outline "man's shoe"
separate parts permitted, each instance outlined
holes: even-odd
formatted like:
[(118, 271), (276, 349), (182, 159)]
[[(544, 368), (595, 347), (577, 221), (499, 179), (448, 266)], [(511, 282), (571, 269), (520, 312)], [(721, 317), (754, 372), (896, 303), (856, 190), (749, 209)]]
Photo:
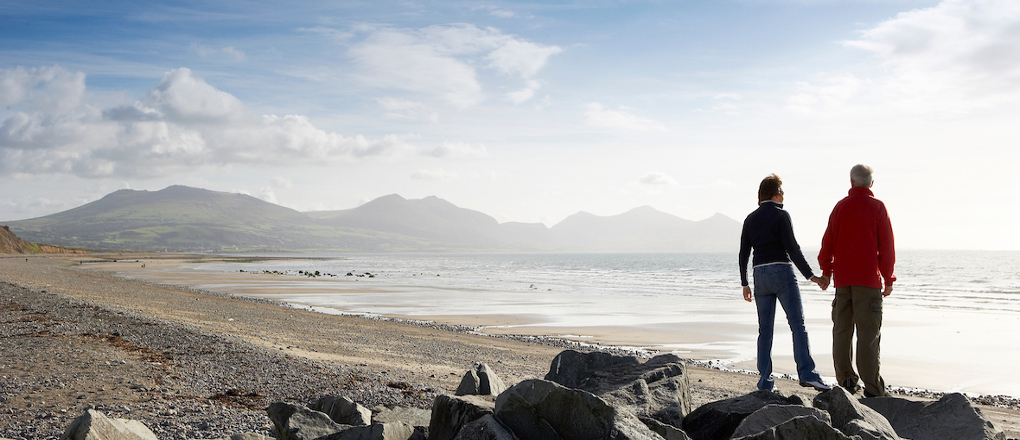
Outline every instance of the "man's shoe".
[(849, 394), (853, 395), (857, 393), (860, 389), (860, 388), (856, 379), (852, 379), (847, 378), (842, 385), (842, 386)]
[(818, 391), (826, 391), (831, 390), (831, 386), (826, 384), (819, 379), (818, 380), (802, 381), (800, 382), (800, 386), (805, 387), (811, 387)]

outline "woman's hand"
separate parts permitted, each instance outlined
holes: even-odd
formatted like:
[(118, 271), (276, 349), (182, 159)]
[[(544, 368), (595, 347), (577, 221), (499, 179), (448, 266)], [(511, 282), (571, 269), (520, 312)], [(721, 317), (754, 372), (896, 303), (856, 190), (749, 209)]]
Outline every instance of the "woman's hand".
[(827, 289), (829, 285), (830, 279), (829, 277), (822, 277), (814, 276), (810, 278), (810, 281), (816, 283), (823, 291)]
[(748, 302), (752, 302), (753, 298), (752, 290), (751, 290), (750, 286), (743, 286), (742, 291), (743, 289), (743, 294), (744, 300)]

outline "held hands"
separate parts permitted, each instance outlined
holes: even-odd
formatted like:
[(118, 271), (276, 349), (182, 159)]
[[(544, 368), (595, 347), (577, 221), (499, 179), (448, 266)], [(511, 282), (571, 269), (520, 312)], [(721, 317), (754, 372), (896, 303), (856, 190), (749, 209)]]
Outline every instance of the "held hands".
[(743, 292), (743, 296), (745, 301), (750, 302), (753, 300), (753, 295), (750, 286), (743, 286), (742, 288)]
[(827, 289), (829, 285), (830, 281), (830, 277), (826, 276), (820, 277), (814, 276), (810, 278), (810, 282), (815, 282), (823, 291)]

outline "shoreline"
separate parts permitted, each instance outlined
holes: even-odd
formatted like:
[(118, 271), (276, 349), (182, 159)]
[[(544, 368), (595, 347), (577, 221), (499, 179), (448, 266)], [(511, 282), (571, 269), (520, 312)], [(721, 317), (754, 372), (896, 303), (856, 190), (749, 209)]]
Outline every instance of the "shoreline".
[[(88, 268), (88, 270), (99, 270), (112, 275), (158, 286), (191, 289), (197, 293), (230, 297), (245, 300), (260, 300), (286, 307), (333, 315), (392, 322), (421, 327), (550, 346), (562, 349), (598, 350), (627, 355), (632, 355), (645, 359), (650, 358), (656, 354), (670, 352), (666, 347), (649, 348), (634, 344), (599, 342), (607, 338), (589, 335), (563, 335), (554, 333), (555, 327), (535, 326), (524, 324), (527, 320), (520, 317), (503, 317), (504, 321), (513, 321), (514, 325), (469, 325), (472, 320), (456, 316), (431, 316), (389, 315), (353, 312), (329, 307), (291, 303), (255, 293), (247, 294), (230, 293), (121, 275), (117, 274), (110, 268)], [(689, 358), (679, 354), (687, 364), (715, 370), (742, 374), (757, 377), (753, 359), (735, 363), (709, 357)], [(1003, 394), (981, 393), (960, 391), (976, 403), (1020, 410), (1020, 397)], [(888, 385), (889, 392), (897, 395), (932, 399), (936, 400), (953, 392), (926, 388)], [(252, 260), (247, 257), (236, 258), (220, 256), (208, 258), (209, 261), (232, 262)], [(294, 257), (271, 257), (267, 260), (315, 261), (323, 258)], [(774, 377), (796, 382), (795, 375), (777, 370)], [(516, 333), (512, 331), (524, 328), (532, 330), (527, 333)], [(377, 290), (371, 288), (360, 291), (371, 294)], [(496, 315), (486, 315), (486, 320), (493, 320)], [(254, 272), (248, 273), (241, 271), (246, 275), (262, 275)], [(299, 276), (286, 274), (274, 274), (285, 276)], [(208, 260), (203, 255), (198, 260)]]
[[(249, 263), (260, 259), (217, 256), (178, 260), (143, 268), (122, 262), (87, 266), (115, 272), (124, 277), (198, 287), (246, 296), (269, 298), (332, 314), (376, 315), (470, 327), (483, 334), (545, 337), (640, 351), (669, 352), (686, 359), (719, 363), (731, 370), (755, 372), (756, 319), (753, 305), (717, 293), (704, 297), (689, 294), (676, 300), (669, 297), (613, 296), (558, 289), (556, 294), (546, 295), (544, 290), (492, 288), (443, 272), (443, 283), (436, 279), (390, 278), (385, 270), (362, 277), (343, 277), (343, 272), (315, 277), (300, 275), (298, 269), (323, 269), (319, 258), (292, 257), (267, 259), (293, 262), (269, 268), (287, 267), (284, 272), (251, 270), (252, 265), (231, 266), (223, 263)], [(987, 351), (996, 349), (995, 343), (971, 339), (998, 325), (1000, 317), (968, 311), (936, 310), (912, 307), (913, 294), (902, 290), (886, 312), (883, 365), (886, 382), (909, 392), (961, 392), (971, 396), (992, 396), (1004, 399), (1020, 399), (1020, 387), (1009, 367), (1016, 356)], [(834, 382), (831, 362), (823, 361), (831, 356), (831, 323), (828, 319), (831, 292), (805, 291), (804, 301), (814, 356), (822, 377)], [(773, 361), (776, 374), (796, 375), (788, 331), (780, 318), (777, 322)], [(528, 276), (499, 280), (527, 286)], [(955, 345), (957, 356), (948, 358), (938, 354)], [(1018, 336), (1003, 335), (1002, 344), (1011, 344)], [(976, 366), (971, 359), (987, 360)], [(951, 327), (934, 323), (952, 321)], [(218, 263), (203, 267), (199, 262)], [(1016, 321), (1003, 328), (1015, 328)], [(428, 297), (426, 305), (419, 300)]]
[[(190, 329), (230, 346), (224, 351), (211, 345), (212, 354), (195, 365), (198, 370), (218, 370), (234, 350), (260, 358), (268, 356), (314, 371), (333, 371), (326, 378), (317, 373), (293, 373), (297, 382), (340, 380), (339, 392), (379, 400), (408, 400), (408, 395), (386, 386), (387, 382), (410, 382), (417, 393), (406, 403), (429, 404), (434, 395), (451, 392), (474, 360), (488, 362), (507, 383), (544, 375), (553, 356), (565, 347), (557, 347), (554, 339), (472, 334), (472, 328), (359, 316), (329, 315), (274, 301), (166, 283), (162, 284), (123, 278), (115, 274), (69, 267), (77, 258), (31, 257), (27, 265), (23, 256), (0, 256), (0, 281), (35, 293), (18, 301), (41, 301), (52, 296), (90, 306), (72, 313), (104, 313), (108, 316), (135, 317), (143, 322), (116, 327), (124, 339), (139, 347), (154, 347), (165, 342), (133, 336), (151, 328)], [(237, 402), (218, 403), (212, 397), (229, 391), (211, 382), (200, 372), (169, 381), (151, 361), (139, 361), (121, 353), (124, 361), (148, 372), (135, 376), (96, 379), (104, 383), (86, 402), (116, 412), (127, 406), (132, 410), (117, 417), (138, 418), (151, 426), (163, 427), (191, 423), (180, 415), (193, 405), (219, 412), (222, 417), (245, 419), (248, 427), (266, 426), (262, 408), (247, 408)], [(28, 387), (7, 387), (0, 409), (13, 409), (15, 414), (0, 413), (0, 436), (14, 437), (11, 428), (49, 422), (57, 426), (76, 417), (86, 403), (73, 392), (45, 398), (48, 417), (36, 422), (37, 410), (23, 405), (39, 393)], [(714, 369), (719, 365), (690, 363), (689, 371), (696, 405), (745, 393), (754, 389), (756, 375)], [(1020, 432), (1020, 411), (998, 402), (984, 402), (974, 399), (998, 428), (1015, 438)], [(12, 358), (0, 366), (0, 374), (7, 380), (18, 372), (23, 383), (31, 383), (32, 365), (19, 365), (18, 352), (29, 348), (5, 345)], [(133, 392), (134, 401), (121, 404), (116, 392), (130, 382), (146, 382), (146, 377), (161, 377), (168, 382), (141, 385), (148, 392)], [(776, 381), (783, 393), (814, 396), (790, 380), (780, 378)], [(164, 438), (203, 438), (195, 433), (210, 425), (208, 420), (177, 428), (191, 437)], [(292, 391), (275, 391), (271, 388), (257, 390), (262, 399), (285, 398)], [(59, 341), (77, 336), (69, 332), (60, 338), (34, 336), (26, 342)], [(24, 323), (56, 333), (59, 325), (48, 327), (44, 321)], [(64, 360), (64, 365), (49, 373), (77, 368), (74, 360)], [(78, 316), (78, 326), (106, 326)], [(45, 393), (52, 377), (38, 377), (38, 382)], [(181, 353), (174, 363), (187, 364), (187, 353)], [(98, 335), (115, 333), (109, 328), (92, 331)], [(4, 345), (22, 337), (5, 335)], [(116, 363), (104, 369), (118, 369)]]

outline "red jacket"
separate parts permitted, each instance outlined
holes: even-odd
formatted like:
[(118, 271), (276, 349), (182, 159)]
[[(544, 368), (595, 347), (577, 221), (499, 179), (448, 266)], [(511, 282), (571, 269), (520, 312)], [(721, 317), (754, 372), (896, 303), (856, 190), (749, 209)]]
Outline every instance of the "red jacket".
[(893, 273), (895, 260), (894, 237), (888, 213), (884, 204), (873, 196), (871, 189), (860, 187), (851, 187), (848, 196), (837, 203), (830, 216), (827, 228), (824, 234), (818, 260), (824, 276), (833, 276), (834, 287), (860, 285), (883, 289), (883, 278), (886, 285), (891, 285), (897, 279)]

